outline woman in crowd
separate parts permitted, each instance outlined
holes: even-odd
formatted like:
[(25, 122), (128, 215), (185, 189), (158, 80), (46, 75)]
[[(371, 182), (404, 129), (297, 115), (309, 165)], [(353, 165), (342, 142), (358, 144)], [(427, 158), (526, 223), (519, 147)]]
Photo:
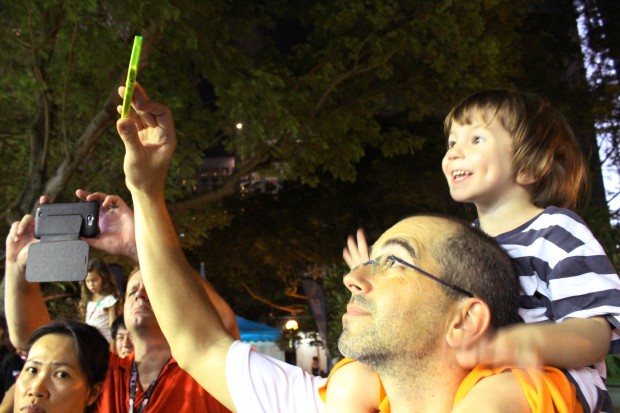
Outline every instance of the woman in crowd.
[(80, 413), (93, 413), (106, 376), (109, 357), (109, 344), (96, 328), (83, 323), (71, 321), (63, 321), (48, 324), (36, 330), (30, 337), (28, 357), (15, 385), (15, 399), (13, 412)]

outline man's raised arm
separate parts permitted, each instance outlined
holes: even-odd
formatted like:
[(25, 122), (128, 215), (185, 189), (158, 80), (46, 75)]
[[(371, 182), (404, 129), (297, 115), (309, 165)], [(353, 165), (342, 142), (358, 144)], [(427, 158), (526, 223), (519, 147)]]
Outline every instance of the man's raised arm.
[(28, 247), (35, 241), (34, 234), (34, 218), (30, 215), (26, 215), (21, 221), (13, 223), (6, 240), (5, 300), (5, 310), (10, 340), (17, 349), (25, 349), (31, 334), (34, 330), (51, 321), (38, 283), (28, 283), (25, 278), (25, 270)]
[(117, 128), (126, 148), (124, 167), (127, 186), (132, 194), (135, 217), (137, 253), (143, 278), (155, 315), (179, 365), (197, 380), (201, 386), (229, 408), (235, 409), (225, 379), (226, 355), (234, 340), (224, 327), (198, 276), (186, 260), (165, 203), (164, 185), (168, 169), (176, 144), (176, 137), (172, 115), (168, 108), (150, 100), (140, 85), (136, 86), (131, 117), (117, 121)]

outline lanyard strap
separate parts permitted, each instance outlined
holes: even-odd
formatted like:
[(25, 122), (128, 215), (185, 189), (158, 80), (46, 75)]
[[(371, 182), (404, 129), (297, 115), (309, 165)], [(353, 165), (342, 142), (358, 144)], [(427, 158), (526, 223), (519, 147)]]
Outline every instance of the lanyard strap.
[[(134, 360), (132, 364), (132, 370), (130, 380), (130, 392), (129, 409), (129, 413), (134, 413), (134, 408), (135, 396), (137, 384), (138, 373), (136, 361)], [(155, 387), (157, 380), (163, 369), (167, 365), (171, 358), (170, 356), (160, 370), (157, 375), (150, 384), (146, 392), (142, 402), (139, 409), (138, 408), (138, 413), (142, 413), (147, 405), (151, 395)]]

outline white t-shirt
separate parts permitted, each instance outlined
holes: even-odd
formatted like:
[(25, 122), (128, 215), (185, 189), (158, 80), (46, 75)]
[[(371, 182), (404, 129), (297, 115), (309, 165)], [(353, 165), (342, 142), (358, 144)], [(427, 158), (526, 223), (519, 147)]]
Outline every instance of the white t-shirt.
[(251, 345), (236, 340), (229, 349), (226, 362), (226, 380), (233, 401), (238, 413), (324, 413), (325, 405), (319, 395), (318, 390), (325, 382), (326, 378), (313, 376), (300, 368), (262, 354), (252, 349)]
[(111, 335), (109, 319), (109, 315), (107, 309), (115, 305), (117, 298), (112, 295), (107, 295), (97, 301), (90, 301), (87, 303), (85, 323), (97, 328), (106, 339), (110, 342), (111, 340)]

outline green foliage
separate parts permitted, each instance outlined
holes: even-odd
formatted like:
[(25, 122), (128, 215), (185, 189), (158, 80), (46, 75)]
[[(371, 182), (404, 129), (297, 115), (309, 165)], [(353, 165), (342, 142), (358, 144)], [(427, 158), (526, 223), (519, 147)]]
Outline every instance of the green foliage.
[[(342, 327), (341, 318), (350, 294), (342, 283), (342, 277), (346, 270), (342, 263), (342, 250), (348, 235), (354, 233), (359, 226), (364, 226), (371, 243), (386, 229), (404, 217), (417, 212), (440, 212), (458, 214), (457, 205), (451, 202), (440, 164), (444, 142), (440, 119), (432, 119), (418, 125), (418, 129), (425, 138), (425, 145), (415, 155), (403, 155), (386, 158), (377, 150), (364, 157), (358, 166), (356, 182), (344, 182), (323, 175), (315, 188), (289, 182), (276, 195), (253, 193), (237, 198), (232, 198), (223, 203), (226, 212), (227, 226), (210, 231), (208, 239), (191, 249), (190, 260), (197, 269), (201, 261), (205, 263), (208, 278), (239, 315), (255, 320), (268, 314), (268, 318), (290, 315), (293, 310), (299, 316), (310, 317), (299, 281), (310, 276), (322, 284), (327, 298), (329, 323), (329, 343), (332, 354), (337, 356), (336, 343)], [(255, 296), (261, 297), (280, 307), (289, 307), (290, 312), (257, 300)], [(308, 328), (315, 329), (311, 322)]]
[(46, 304), (49, 312), (52, 319), (58, 319), (79, 320), (80, 316), (78, 310), (77, 310), (80, 299), (80, 289), (78, 283), (47, 283), (42, 285), (42, 292), (47, 298)]
[[(242, 316), (270, 312), (269, 305), (250, 299), (249, 290), (279, 305), (300, 306), (298, 279), (303, 276), (322, 277), (335, 317), (339, 317), (347, 292), (338, 282), (340, 252), (347, 235), (363, 224), (372, 238), (405, 215), (420, 211), (467, 213), (451, 202), (438, 166), (443, 152), (442, 115), (462, 96), (480, 88), (510, 83), (519, 72), (522, 51), (539, 44), (521, 36), (525, 5), (536, 4), (527, 0), (451, 1), (420, 0), (412, 3), (390, 0), (311, 1), (273, 0), (156, 1), (132, 0), (126, 2), (27, 0), (23, 2), (4, 1), (0, 12), (0, 46), (4, 53), (0, 65), (0, 150), (0, 205), (7, 223), (30, 211), (39, 194), (51, 190), (58, 201), (72, 200), (75, 187), (118, 194), (129, 200), (122, 171), (123, 147), (114, 128), (117, 86), (123, 83), (134, 33), (146, 36), (138, 79), (154, 99), (166, 103), (174, 112), (179, 142), (167, 183), (167, 195), (182, 242), (194, 263), (207, 262), (208, 277)], [(214, 147), (226, 148), (237, 156), (237, 170), (268, 172), (288, 181), (278, 197), (257, 194), (242, 199), (217, 189), (199, 207), (188, 210), (184, 203), (206, 194), (192, 185), (204, 154)], [(58, 181), (53, 177), (74, 159), (80, 161)], [(101, 124), (104, 131), (98, 135), (88, 127)], [(239, 131), (234, 128), (239, 121), (245, 126)]]
[(351, 296), (349, 291), (344, 288), (342, 281), (343, 275), (347, 273), (349, 268), (341, 264), (332, 266), (326, 272), (323, 281), (323, 287), (327, 297), (328, 319), (328, 338), (330, 353), (333, 357), (341, 356), (337, 346), (337, 342), (342, 332), (342, 316), (346, 311), (346, 307)]
[[(245, 0), (204, 2), (187, 0), (172, 3), (141, 0), (111, 3), (93, 0), (8, 3), (2, 10), (0, 43), (7, 56), (0, 64), (0, 107), (6, 115), (0, 123), (12, 151), (2, 151), (0, 186), (10, 188), (1, 203), (7, 222), (28, 211), (43, 190), (62, 200), (70, 200), (75, 186), (126, 194), (121, 169), (122, 149), (113, 127), (118, 99), (113, 92), (124, 76), (133, 33), (144, 34), (145, 42), (139, 80), (155, 98), (172, 107), (179, 131), (179, 147), (169, 179), (169, 202), (183, 201), (202, 194), (180, 188), (179, 181), (192, 178), (205, 150), (220, 144), (240, 157), (239, 169), (249, 164), (268, 169), (286, 178), (316, 185), (323, 172), (347, 181), (355, 178), (355, 167), (368, 147), (380, 147), (387, 156), (419, 150), (422, 140), (406, 124), (384, 129), (381, 118), (405, 113), (414, 122), (446, 107), (465, 92), (498, 80), (510, 70), (511, 55), (502, 52), (515, 34), (511, 29), (516, 20), (506, 11), (515, 6), (514, 2), (453, 2), (417, 1), (414, 6), (390, 0), (334, 2), (322, 1), (303, 4), (286, 0), (254, 2)], [(84, 133), (98, 113), (106, 131), (86, 142)], [(237, 121), (245, 124), (242, 133), (233, 129)], [(58, 170), (63, 172), (60, 180), (53, 179)]]
[(607, 368), (608, 377), (607, 384), (610, 385), (616, 386), (620, 385), (620, 357), (613, 355), (605, 357), (605, 361)]

